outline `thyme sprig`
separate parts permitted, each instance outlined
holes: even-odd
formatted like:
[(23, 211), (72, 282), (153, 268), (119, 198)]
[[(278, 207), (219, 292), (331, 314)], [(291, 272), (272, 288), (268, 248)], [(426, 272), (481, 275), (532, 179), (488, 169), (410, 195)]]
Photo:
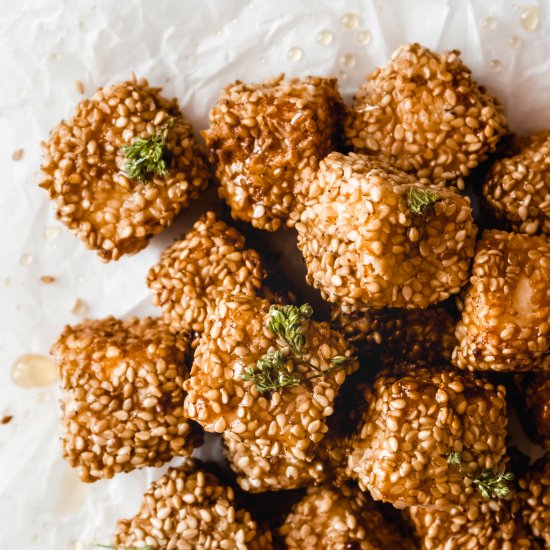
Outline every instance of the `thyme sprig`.
[(246, 367), (241, 375), (243, 380), (247, 381), (252, 380), (258, 390), (263, 393), (277, 390), (286, 387), (296, 386), (302, 382), (302, 378), (290, 372), (286, 366), (287, 359), (281, 350), (270, 350), (267, 354), (257, 361), (256, 367)]
[(147, 138), (136, 138), (131, 145), (122, 147), (122, 151), (128, 162), (124, 165), (123, 170), (126, 175), (132, 179), (136, 179), (143, 183), (149, 181), (153, 175), (165, 176), (168, 172), (168, 167), (170, 160), (170, 153), (167, 148), (166, 142), (169, 134), (174, 124), (175, 119), (172, 117), (165, 122), (157, 133)]
[(306, 341), (305, 336), (303, 332), (302, 321), (310, 319), (313, 313), (311, 306), (306, 303), (299, 307), (292, 305), (278, 306), (280, 305), (272, 305), (269, 310), (270, 318), (268, 325), (269, 329), (283, 340), (287, 344), (294, 355), (299, 356)]
[[(485, 469), (478, 472), (473, 479), (472, 483), (479, 491), (484, 498), (488, 500), (493, 499), (503, 499), (508, 497), (511, 492), (508, 482), (513, 480), (515, 476), (512, 472), (498, 472), (494, 470)], [(458, 466), (460, 471), (462, 471), (462, 456), (460, 452), (451, 452), (447, 454), (447, 460), (448, 464)]]
[(409, 209), (415, 214), (421, 214), (431, 205), (441, 200), (441, 197), (436, 193), (414, 187), (411, 187), (409, 191), (407, 202)]
[[(342, 368), (351, 358), (338, 355), (330, 359), (331, 366), (327, 369), (323, 370), (306, 359), (302, 353), (306, 340), (303, 323), (311, 318), (313, 311), (309, 304), (304, 304), (299, 307), (292, 305), (272, 305), (269, 310), (270, 318), (267, 327), (287, 345), (284, 349), (270, 349), (263, 357), (259, 359), (254, 367), (246, 367), (241, 374), (241, 378), (246, 381), (253, 381), (256, 388), (263, 393), (277, 390), (298, 385), (303, 382), (324, 376), (330, 372)], [(289, 370), (290, 353), (295, 362), (307, 365), (313, 372), (307, 375)]]

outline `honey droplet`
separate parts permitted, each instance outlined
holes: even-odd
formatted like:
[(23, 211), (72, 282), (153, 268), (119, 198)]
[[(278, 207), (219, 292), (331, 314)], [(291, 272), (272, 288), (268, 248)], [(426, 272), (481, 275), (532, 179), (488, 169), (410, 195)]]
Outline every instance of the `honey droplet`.
[(498, 59), (494, 59), (490, 61), (489, 65), (489, 69), (494, 72), (500, 72), (502, 68), (502, 64)]
[(342, 65), (347, 68), (352, 68), (354, 67), (356, 63), (356, 59), (354, 55), (352, 54), (347, 53), (342, 56), (341, 60), (340, 60)]
[(358, 27), (359, 23), (359, 18), (357, 14), (353, 13), (345, 13), (340, 19), (340, 20), (343, 26), (348, 29), (353, 29)]
[(482, 22), (482, 27), (485, 29), (489, 30), (493, 30), (495, 29), (497, 25), (496, 21), (494, 17), (489, 16), (485, 18), (484, 18)]
[(60, 234), (60, 228), (56, 226), (53, 226), (46, 228), (44, 232), (44, 238), (47, 240), (53, 240), (57, 238)]
[(364, 44), (368, 44), (371, 42), (372, 36), (371, 32), (367, 30), (364, 30), (359, 33), (357, 37), (359, 43)]
[(339, 71), (338, 74), (338, 79), (341, 80), (346, 80), (348, 78), (348, 74), (344, 71)]
[(287, 56), (289, 60), (296, 62), (300, 60), (302, 58), (303, 52), (299, 47), (294, 47), (288, 50)]
[(74, 303), (72, 308), (71, 309), (71, 313), (78, 316), (83, 315), (88, 311), (88, 308), (86, 304), (82, 300), (78, 298)]
[(11, 377), (13, 382), (18, 386), (24, 388), (32, 388), (45, 386), (49, 385), (57, 379), (57, 367), (51, 358), (46, 356), (35, 354), (25, 354), (18, 358), (13, 365), (11, 371)]
[(521, 46), (522, 42), (521, 38), (515, 35), (509, 39), (509, 42), (510, 46), (517, 48)]
[(316, 41), (320, 44), (326, 46), (331, 44), (333, 40), (333, 34), (330, 30), (326, 29), (324, 29), (319, 32), (316, 38)]
[(526, 31), (530, 32), (534, 32), (537, 28), (539, 24), (540, 16), (540, 11), (538, 6), (534, 5), (528, 5), (523, 8), (521, 12), (520, 19), (521, 25)]
[(33, 262), (34, 258), (32, 254), (31, 254), (25, 253), (27, 254), (23, 254), (20, 258), (20, 264), (26, 267), (30, 265)]

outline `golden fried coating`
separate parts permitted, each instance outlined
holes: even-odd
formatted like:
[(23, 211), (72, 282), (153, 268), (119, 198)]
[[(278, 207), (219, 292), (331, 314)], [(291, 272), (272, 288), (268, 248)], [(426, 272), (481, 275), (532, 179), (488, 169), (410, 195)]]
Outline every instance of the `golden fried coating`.
[[(328, 429), (327, 418), (333, 414), (334, 401), (347, 376), (359, 367), (353, 352), (340, 334), (330, 329), (328, 323), (319, 323), (297, 313), (310, 306), (271, 306), (267, 300), (237, 296), (218, 303), (216, 310), (206, 321), (204, 333), (196, 350), (190, 378), (184, 383), (186, 391), (185, 410), (188, 417), (198, 422), (208, 431), (220, 433), (229, 432), (234, 440), (244, 442), (263, 457), (283, 455), (302, 460), (310, 459), (313, 447), (321, 440)], [(287, 307), (292, 311), (287, 317), (296, 321), (296, 326), (287, 332), (287, 340), (272, 330), (271, 324), (275, 318), (286, 316)]]
[(519, 480), (520, 489), (525, 492), (524, 496), (525, 500), (524, 519), (528, 523), (533, 534), (543, 540), (546, 548), (550, 548), (550, 452), (546, 452), (546, 454), (533, 464), (525, 477)]
[(194, 225), (191, 231), (163, 252), (159, 263), (151, 268), (147, 277), (147, 283), (153, 294), (153, 304), (162, 308), (165, 320), (174, 331), (203, 332), (206, 315), (213, 310), (217, 301), (224, 297), (239, 294), (254, 296), (262, 286), (262, 280), (267, 276), (260, 257), (256, 251), (245, 248), (245, 239), (238, 231), (217, 218), (214, 212), (207, 212)]
[(151, 318), (141, 319), (133, 318), (123, 321), (109, 317), (102, 320), (87, 320), (76, 326), (67, 326), (52, 348), (52, 354), (59, 368), (62, 390), (61, 408), (64, 433), (62, 438), (63, 455), (73, 467), (77, 467), (82, 481), (90, 482), (103, 478), (111, 478), (117, 473), (148, 466), (160, 466), (175, 456), (187, 456), (202, 443), (202, 436), (197, 426), (186, 419), (183, 413), (183, 383), (188, 374), (184, 359), (188, 346), (186, 341), (172, 335), (163, 321)]
[(325, 436), (315, 447), (313, 458), (309, 460), (299, 459), (295, 457), (290, 458), (284, 455), (264, 456), (246, 441), (227, 432), (223, 434), (224, 440), (224, 453), (232, 470), (237, 474), (237, 482), (242, 489), (248, 492), (278, 491), (297, 488), (324, 483), (330, 480), (338, 485), (342, 481), (348, 452), (348, 445), (346, 439), (329, 430)]
[(343, 485), (339, 488), (327, 486), (310, 488), (306, 496), (295, 505), (292, 512), (287, 518), (284, 525), (279, 529), (279, 533), (284, 539), (286, 548), (300, 550), (346, 550), (351, 548), (359, 550), (382, 550), (414, 548), (414, 543), (405, 539), (393, 526), (385, 521), (368, 496), (350, 485)]
[(550, 356), (548, 352), (550, 344), (550, 245), (545, 238), (494, 230), (488, 230), (483, 233), (482, 239), (478, 243), (473, 265), (473, 274), (465, 295), (462, 316), (456, 327), (456, 335), (459, 343), (453, 352), (452, 362), (456, 367), (472, 370), (517, 371), (550, 371)]
[(532, 539), (523, 522), (520, 509), (521, 502), (514, 497), (511, 501), (501, 501), (491, 500), (476, 506), (464, 508), (454, 507), (449, 511), (435, 510), (412, 507), (408, 510), (422, 543), (421, 550), (510, 550), (539, 549), (538, 543)]
[(203, 132), (220, 184), (219, 194), (229, 205), (233, 218), (250, 222), (256, 228), (274, 231), (285, 224), (293, 226), (299, 217), (303, 182), (313, 176), (321, 159), (335, 149), (343, 104), (337, 88), (336, 79), (314, 77), (285, 79), (282, 75), (261, 84), (246, 84), (238, 81), (225, 87), (217, 104), (210, 113), (210, 129)]
[(421, 366), (428, 366), (440, 362), (448, 362), (456, 343), (454, 318), (443, 306), (437, 305), (422, 309), (406, 309), (392, 308), (376, 309), (362, 308), (350, 313), (344, 313), (337, 304), (331, 310), (331, 320), (334, 327), (342, 332), (346, 339), (367, 355), (378, 358), (382, 363), (390, 365), (401, 362), (409, 362)]
[(499, 140), (507, 130), (507, 123), (499, 103), (472, 79), (470, 70), (462, 63), (457, 50), (438, 54), (418, 44), (408, 44), (397, 49), (388, 63), (371, 74), (356, 95), (345, 121), (345, 138), (356, 152), (386, 159), (395, 167), (435, 183), (442, 182), (463, 189), (465, 177), (495, 149)]
[(116, 548), (141, 548), (145, 546), (156, 549), (170, 550), (220, 549), (251, 550), (268, 550), (272, 548), (271, 532), (262, 532), (247, 510), (237, 507), (233, 488), (222, 485), (216, 476), (209, 472), (198, 462), (188, 458), (181, 466), (169, 469), (167, 473), (151, 486), (146, 493), (138, 514), (131, 519), (119, 521), (115, 537)]
[(513, 231), (532, 235), (537, 233), (550, 234), (550, 130), (534, 134), (525, 138), (517, 139), (515, 144), (505, 157), (497, 160), (493, 164), (483, 187), (483, 194), (490, 209), (497, 218), (506, 222), (507, 226)]
[(323, 160), (316, 178), (308, 183), (306, 207), (298, 224), (298, 245), (304, 257), (308, 272), (306, 281), (320, 290), (324, 299), (339, 303), (346, 313), (362, 307), (387, 307), (422, 308), (445, 299), (458, 292), (468, 280), (468, 268), (473, 255), (476, 231), (469, 199), (447, 188), (421, 184), (411, 176), (379, 161), (363, 155), (332, 153)]
[(473, 505), (481, 500), (482, 489), (476, 480), (484, 481), (487, 472), (503, 472), (505, 465), (507, 417), (504, 386), (495, 386), (471, 374), (433, 368), (418, 368), (396, 375), (384, 370), (377, 378), (371, 391), (368, 386), (363, 390), (364, 406), (355, 438), (351, 440), (352, 450), (348, 463), (348, 474), (357, 479), (361, 488), (370, 492), (374, 499), (392, 503), (396, 507), (411, 506), (432, 507), (443, 509), (458, 505)]
[(531, 373), (524, 376), (518, 375), (517, 385), (523, 399), (523, 404), (525, 408), (526, 419), (529, 424), (528, 428), (542, 445), (546, 448), (550, 450), (550, 373)]
[[(172, 224), (176, 215), (208, 185), (208, 172), (193, 135), (192, 127), (182, 114), (175, 99), (169, 101), (160, 95), (160, 88), (150, 87), (145, 79), (135, 79), (104, 88), (99, 88), (91, 99), (79, 102), (73, 119), (59, 123), (43, 146), (44, 158), (42, 167), (45, 177), (40, 186), (47, 190), (50, 198), (56, 202), (56, 216), (91, 249), (96, 249), (102, 261), (117, 260), (124, 254), (136, 253), (147, 245), (150, 238)], [(149, 174), (148, 182), (133, 179), (125, 174), (128, 161), (124, 148), (133, 144), (141, 138), (148, 138), (165, 130), (169, 126), (163, 151), (168, 168), (164, 174)]]

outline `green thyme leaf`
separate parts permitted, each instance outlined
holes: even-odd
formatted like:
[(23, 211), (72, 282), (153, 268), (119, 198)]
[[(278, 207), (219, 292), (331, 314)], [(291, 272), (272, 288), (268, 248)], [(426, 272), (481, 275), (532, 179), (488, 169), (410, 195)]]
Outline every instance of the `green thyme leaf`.
[(170, 160), (170, 154), (166, 145), (166, 141), (169, 133), (174, 123), (174, 118), (170, 118), (161, 128), (156, 134), (147, 138), (136, 138), (131, 145), (122, 147), (122, 151), (128, 161), (123, 168), (124, 173), (130, 178), (139, 180), (144, 183), (150, 180), (153, 175), (165, 176), (168, 172), (168, 167)]
[(462, 456), (460, 452), (452, 451), (454, 452), (449, 452), (447, 455), (447, 460), (448, 464), (453, 465), (460, 465), (462, 462)]
[(269, 329), (286, 343), (295, 356), (299, 356), (301, 353), (306, 341), (302, 325), (302, 321), (310, 319), (313, 313), (312, 307), (308, 304), (304, 304), (299, 307), (292, 305), (287, 305), (283, 306), (277, 305), (272, 305), (269, 310), (270, 320), (268, 325)]
[(290, 373), (286, 366), (286, 358), (284, 354), (281, 350), (271, 350), (264, 356), (258, 360), (255, 367), (247, 367), (241, 374), (241, 378), (246, 381), (253, 381), (258, 391), (263, 393), (272, 391), (276, 391), (282, 388), (296, 386), (302, 382), (302, 377), (295, 374)]
[(491, 470), (484, 470), (480, 473), (479, 473), (473, 481), (473, 483), (478, 489), (484, 498), (488, 500), (493, 499), (503, 499), (509, 496), (511, 492), (508, 482), (514, 479), (514, 474), (510, 472), (497, 473)]
[(438, 194), (418, 188), (411, 187), (407, 199), (407, 203), (410, 210), (415, 214), (421, 214), (431, 205), (441, 200), (441, 198)]

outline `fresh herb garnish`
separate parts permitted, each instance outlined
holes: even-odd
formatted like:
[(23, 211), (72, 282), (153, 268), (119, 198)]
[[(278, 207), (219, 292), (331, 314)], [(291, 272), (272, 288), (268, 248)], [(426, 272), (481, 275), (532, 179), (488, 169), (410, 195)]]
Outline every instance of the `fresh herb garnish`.
[[(310, 362), (301, 354), (306, 342), (302, 322), (311, 319), (313, 311), (309, 304), (305, 304), (299, 307), (292, 305), (272, 305), (269, 310), (270, 317), (268, 328), (284, 342), (287, 347), (280, 349), (272, 349), (258, 361), (255, 367), (246, 367), (241, 374), (241, 378), (246, 381), (253, 381), (256, 388), (263, 393), (278, 390), (282, 388), (295, 386), (305, 381), (315, 379), (340, 368), (355, 357), (335, 356), (330, 359), (331, 366), (327, 369), (323, 370)], [(298, 372), (291, 372), (286, 365), (291, 359), (289, 352), (295, 362), (307, 365), (314, 371), (312, 375), (304, 375)]]
[(299, 307), (292, 305), (278, 306), (280, 305), (272, 305), (269, 310), (270, 318), (268, 326), (271, 331), (282, 339), (287, 344), (294, 355), (299, 356), (305, 343), (305, 336), (303, 333), (302, 321), (310, 319), (313, 313), (311, 306), (306, 303)]
[(449, 452), (447, 455), (447, 460), (448, 464), (453, 465), (460, 465), (462, 461), (462, 456), (460, 452), (452, 451), (454, 452)]
[(286, 366), (286, 358), (283, 352), (279, 350), (274, 351), (272, 350), (258, 360), (256, 366), (245, 368), (241, 376), (244, 381), (252, 380), (258, 390), (263, 393), (277, 390), (284, 387), (290, 387), (295, 386), (301, 383), (302, 378), (295, 375), (289, 372)]
[(124, 173), (130, 178), (139, 180), (144, 183), (150, 180), (153, 175), (165, 176), (168, 172), (168, 166), (170, 159), (170, 155), (166, 145), (166, 141), (169, 133), (174, 123), (174, 118), (169, 118), (157, 133), (147, 138), (136, 138), (132, 144), (122, 148), (122, 151), (128, 161), (123, 168)]
[[(504, 472), (500, 473), (493, 470), (489, 470), (485, 469), (480, 471), (474, 478), (472, 482), (474, 486), (476, 486), (483, 497), (488, 500), (493, 499), (502, 499), (508, 497), (511, 492), (507, 482), (514, 480), (514, 474), (511, 472)], [(447, 454), (447, 462), (451, 465), (457, 465), (462, 472), (462, 456), (460, 452), (451, 452)]]
[(431, 205), (441, 200), (441, 197), (436, 193), (413, 187), (411, 187), (407, 199), (407, 203), (410, 210), (415, 214), (421, 214)]
[(488, 500), (492, 498), (501, 499), (508, 497), (511, 491), (511, 490), (507, 482), (514, 479), (514, 474), (511, 472), (504, 472), (500, 473), (490, 470), (482, 470), (473, 481), (473, 483), (478, 489), (484, 498)]

